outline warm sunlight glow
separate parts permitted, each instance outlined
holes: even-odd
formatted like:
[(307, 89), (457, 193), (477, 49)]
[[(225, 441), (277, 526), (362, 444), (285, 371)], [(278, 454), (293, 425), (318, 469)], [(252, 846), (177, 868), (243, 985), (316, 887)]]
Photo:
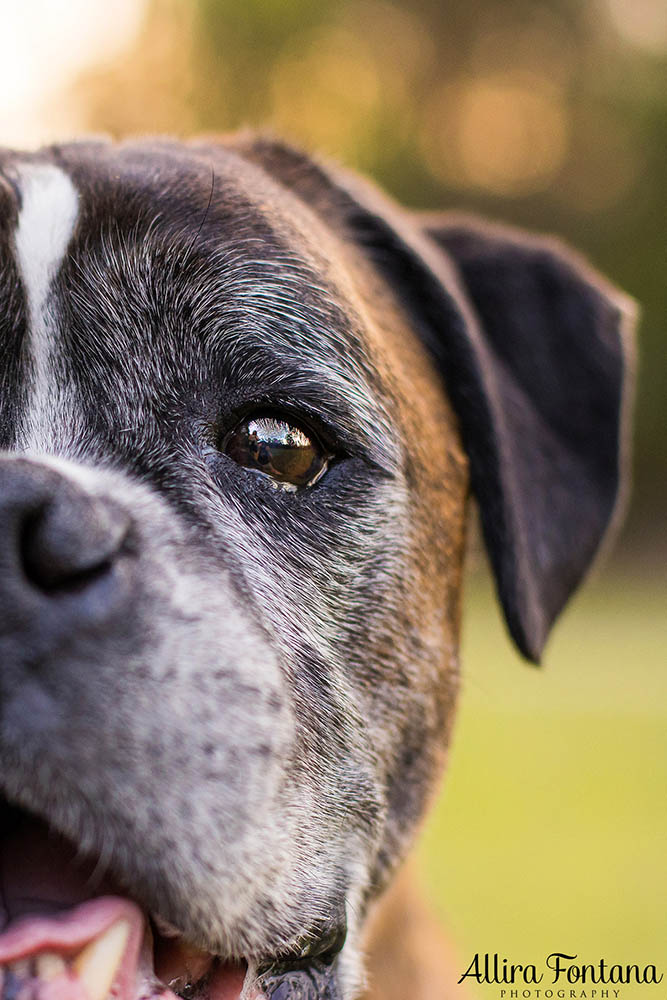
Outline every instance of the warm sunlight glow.
[(667, 47), (667, 3), (663, 0), (608, 0), (610, 14), (616, 28), (625, 39), (635, 45), (656, 51), (664, 51)]
[(90, 66), (115, 56), (132, 41), (139, 29), (146, 5), (145, 0), (116, 0), (113, 4), (99, 0), (0, 0), (2, 27), (0, 38), (0, 145), (35, 146), (76, 131), (79, 126), (76, 106), (62, 96), (77, 74)]

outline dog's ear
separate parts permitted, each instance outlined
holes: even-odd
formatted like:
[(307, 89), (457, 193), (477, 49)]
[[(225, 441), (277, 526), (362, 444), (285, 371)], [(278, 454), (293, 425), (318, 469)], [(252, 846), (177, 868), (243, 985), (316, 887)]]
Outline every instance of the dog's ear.
[(484, 536), (509, 630), (523, 655), (537, 662), (553, 622), (587, 570), (618, 511), (628, 453), (627, 429), (632, 360), (633, 305), (559, 242), (457, 216), (423, 216), (406, 213), (364, 181), (345, 172), (316, 165), (310, 159), (278, 144), (254, 140), (243, 151), (371, 254), (409, 311), (415, 328), (437, 362), (458, 418), (462, 439), (469, 458), (472, 487), (478, 501)]
[[(619, 522), (629, 473), (629, 417), (633, 359), (634, 304), (593, 271), (582, 259), (553, 238), (536, 236), (463, 215), (420, 216), (419, 225), (453, 261), (473, 309), (475, 333), (467, 386), (455, 390), (463, 437), (470, 457), (473, 486), (479, 503), (484, 535), (510, 631), (522, 652), (537, 662), (551, 625), (587, 570), (613, 522)], [(484, 405), (469, 393), (483, 393)], [(440, 356), (444, 367), (448, 362), (447, 351)]]

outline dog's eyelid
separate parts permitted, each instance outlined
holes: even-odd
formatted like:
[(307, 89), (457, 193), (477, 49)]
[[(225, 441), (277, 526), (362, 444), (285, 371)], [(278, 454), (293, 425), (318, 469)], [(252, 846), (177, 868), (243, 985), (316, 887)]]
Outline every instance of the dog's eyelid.
[(219, 390), (219, 408), (216, 424), (229, 428), (244, 416), (258, 410), (282, 411), (287, 419), (311, 427), (321, 442), (340, 458), (357, 458), (389, 475), (396, 475), (402, 467), (402, 446), (383, 402), (365, 385), (356, 389), (331, 386), (324, 377), (320, 382), (292, 374), (288, 377), (264, 377), (261, 371), (253, 371), (252, 381), (247, 374), (231, 381), (225, 376)]
[[(231, 406), (225, 406), (226, 413), (220, 415), (217, 425), (218, 442), (245, 418), (259, 412), (280, 413), (286, 421), (299, 425), (311, 433), (329, 453), (327, 471), (347, 460), (361, 460), (378, 478), (393, 479), (402, 475), (404, 458), (400, 442), (395, 439), (380, 413), (375, 420), (369, 413), (356, 419), (354, 430), (351, 426), (353, 418), (350, 414), (341, 417), (341, 410), (333, 401), (330, 406), (324, 406), (321, 399), (317, 407), (309, 400), (299, 399), (298, 404), (291, 398), (263, 394), (252, 402), (242, 398), (233, 400)], [(217, 450), (223, 450), (218, 443)]]
[(240, 423), (244, 418), (269, 415), (301, 429), (309, 436), (313, 438), (333, 455), (343, 454), (347, 452), (349, 447), (355, 448), (355, 442), (351, 441), (349, 432), (342, 428), (337, 420), (328, 416), (310, 405), (279, 398), (275, 400), (270, 398), (246, 404), (228, 419), (228, 424)]

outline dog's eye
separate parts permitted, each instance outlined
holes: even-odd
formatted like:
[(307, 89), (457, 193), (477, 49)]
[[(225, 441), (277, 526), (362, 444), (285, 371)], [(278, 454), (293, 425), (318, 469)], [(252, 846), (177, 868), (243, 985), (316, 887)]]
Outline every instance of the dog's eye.
[(290, 490), (313, 485), (326, 472), (331, 455), (317, 440), (313, 434), (289, 422), (280, 415), (262, 414), (247, 418), (232, 431), (223, 441), (222, 450), (238, 464), (252, 471), (266, 474), (284, 489)]

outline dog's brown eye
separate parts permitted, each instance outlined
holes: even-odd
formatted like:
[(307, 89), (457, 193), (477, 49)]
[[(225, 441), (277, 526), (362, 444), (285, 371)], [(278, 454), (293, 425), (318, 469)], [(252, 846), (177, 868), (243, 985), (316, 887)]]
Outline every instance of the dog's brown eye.
[(312, 485), (325, 473), (331, 456), (313, 436), (309, 436), (302, 428), (289, 422), (278, 415), (257, 415), (247, 419), (232, 431), (223, 442), (223, 451), (240, 465), (248, 469), (268, 475), (279, 485), (289, 490)]

